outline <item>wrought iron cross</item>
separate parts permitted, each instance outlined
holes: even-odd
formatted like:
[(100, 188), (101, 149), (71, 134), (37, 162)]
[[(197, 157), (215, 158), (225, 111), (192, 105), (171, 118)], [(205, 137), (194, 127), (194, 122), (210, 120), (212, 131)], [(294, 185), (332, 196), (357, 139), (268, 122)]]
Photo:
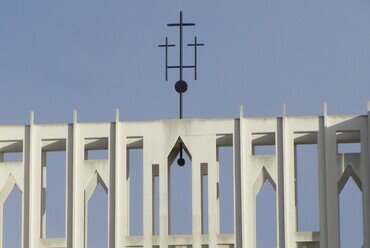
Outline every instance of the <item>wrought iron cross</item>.
[[(183, 69), (194, 69), (194, 80), (197, 80), (197, 50), (198, 46), (204, 46), (204, 44), (198, 43), (196, 35), (194, 39), (194, 43), (186, 45), (194, 48), (194, 65), (183, 65), (183, 28), (189, 26), (195, 26), (195, 23), (183, 23), (183, 15), (181, 10), (180, 13), (180, 18), (179, 23), (171, 23), (166, 26), (173, 27), (179, 27), (179, 65), (168, 65), (168, 48), (176, 46), (173, 44), (169, 44), (167, 36), (165, 40), (165, 44), (158, 46), (164, 48), (165, 48), (165, 78), (168, 82), (168, 69), (179, 69), (179, 80), (175, 84), (175, 89), (179, 94), (180, 99), (179, 108), (179, 119), (183, 119), (183, 94), (187, 91), (188, 87), (187, 82), (183, 78)], [(182, 166), (186, 163), (183, 158), (183, 150), (182, 143), (180, 143), (180, 157), (177, 161), (178, 165)]]

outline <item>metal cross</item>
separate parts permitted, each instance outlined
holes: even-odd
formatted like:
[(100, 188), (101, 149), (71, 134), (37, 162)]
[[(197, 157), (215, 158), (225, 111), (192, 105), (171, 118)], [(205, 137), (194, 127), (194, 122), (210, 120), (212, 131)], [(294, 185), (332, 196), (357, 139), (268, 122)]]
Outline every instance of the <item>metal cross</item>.
[(179, 27), (179, 65), (168, 65), (168, 48), (176, 46), (173, 44), (168, 44), (168, 37), (166, 37), (165, 44), (158, 46), (165, 49), (165, 78), (168, 82), (168, 69), (179, 69), (179, 80), (175, 83), (175, 87), (176, 91), (180, 94), (180, 109), (179, 118), (182, 119), (183, 117), (182, 98), (182, 94), (186, 92), (188, 87), (186, 83), (183, 78), (183, 69), (194, 69), (194, 79), (197, 80), (197, 47), (205, 45), (197, 42), (197, 37), (195, 37), (193, 44), (189, 44), (187, 45), (194, 48), (194, 65), (183, 65), (183, 28), (187, 26), (195, 26), (195, 23), (183, 23), (183, 14), (180, 10), (180, 18), (178, 23), (171, 23), (166, 26), (173, 27)]
[(194, 43), (192, 44), (188, 44), (188, 46), (193, 46), (194, 48), (194, 79), (197, 80), (197, 47), (199, 46), (203, 46), (205, 45), (201, 43), (197, 43), (197, 36), (195, 36), (194, 41)]
[(168, 80), (168, 48), (171, 47), (175, 47), (175, 45), (173, 44), (168, 44), (168, 37), (166, 37), (165, 44), (163, 45), (159, 45), (159, 47), (165, 47), (165, 61), (166, 73), (165, 78), (167, 82)]
[[(183, 15), (181, 10), (180, 12), (180, 18), (178, 23), (171, 23), (166, 26), (171, 27), (179, 27), (179, 65), (168, 65), (168, 48), (176, 46), (173, 44), (168, 44), (168, 40), (167, 36), (164, 45), (159, 45), (159, 47), (165, 48), (165, 78), (168, 82), (168, 69), (179, 69), (179, 80), (175, 84), (175, 89), (179, 94), (180, 98), (179, 115), (179, 119), (183, 119), (183, 94), (187, 91), (188, 87), (187, 83), (183, 80), (183, 69), (194, 69), (194, 80), (197, 80), (197, 47), (205, 45), (197, 42), (197, 38), (195, 35), (194, 43), (187, 45), (194, 48), (194, 65), (183, 65), (183, 28), (187, 26), (195, 26), (195, 23), (183, 23)], [(183, 156), (183, 150), (182, 143), (180, 143), (180, 157), (177, 162), (182, 167), (185, 163)]]

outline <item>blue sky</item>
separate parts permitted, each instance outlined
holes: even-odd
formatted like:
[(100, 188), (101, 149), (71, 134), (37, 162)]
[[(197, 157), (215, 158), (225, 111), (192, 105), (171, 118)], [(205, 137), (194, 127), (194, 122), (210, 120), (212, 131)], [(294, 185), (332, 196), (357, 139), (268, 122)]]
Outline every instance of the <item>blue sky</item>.
[[(329, 102), (329, 113), (338, 114), (364, 113), (366, 109), (368, 80), (370, 76), (367, 66), (370, 61), (370, 31), (368, 27), (370, 4), (364, 0), (342, 1), (319, 0), (305, 1), (265, 1), (236, 1), (229, 3), (222, 1), (49, 1), (2, 1), (0, 5), (0, 36), (0, 79), (3, 85), (0, 97), (1, 124), (27, 123), (30, 109), (36, 111), (36, 122), (62, 122), (71, 121), (73, 108), (79, 110), (80, 121), (103, 121), (114, 120), (114, 109), (120, 107), (123, 120), (165, 119), (177, 117), (177, 97), (170, 82), (177, 80), (177, 72), (170, 73), (168, 85), (164, 81), (164, 51), (156, 46), (163, 43), (166, 36), (171, 40), (177, 39), (177, 32), (166, 27), (167, 23), (178, 20), (179, 11), (184, 10), (184, 19), (196, 22), (198, 26), (185, 32), (188, 43), (195, 33), (206, 46), (199, 49), (199, 80), (195, 83), (189, 78), (189, 91), (185, 97), (185, 117), (234, 117), (238, 115), (238, 106), (243, 103), (247, 116), (280, 116), (281, 103), (286, 103), (289, 115), (321, 115), (323, 102)], [(10, 102), (13, 111), (8, 111)]]
[[(168, 36), (171, 42), (177, 42), (177, 32), (167, 27), (167, 23), (177, 21), (181, 9), (184, 13), (184, 20), (197, 23), (196, 27), (185, 30), (185, 42), (191, 42), (195, 34), (206, 46), (199, 48), (199, 62), (198, 79), (195, 83), (190, 72), (184, 75), (190, 86), (184, 101), (184, 117), (189, 118), (238, 118), (240, 104), (244, 105), (246, 117), (263, 116), (281, 116), (281, 103), (287, 103), (287, 115), (322, 115), (323, 103), (328, 102), (329, 114), (366, 114), (366, 104), (369, 100), (370, 80), (370, 2), (365, 0), (281, 0), (229, 1), (211, 0), (111, 1), (86, 0), (80, 1), (34, 1), (6, 0), (0, 2), (0, 124), (29, 124), (29, 111), (35, 111), (35, 123), (61, 123), (72, 122), (72, 109), (78, 109), (79, 122), (113, 121), (115, 108), (120, 108), (121, 120), (142, 120), (175, 119), (178, 115), (178, 97), (172, 85), (177, 81), (177, 71), (170, 72), (168, 83), (164, 79), (164, 50), (157, 47)], [(185, 62), (192, 62), (192, 50), (186, 50)], [(176, 53), (171, 53), (170, 60), (177, 64)]]

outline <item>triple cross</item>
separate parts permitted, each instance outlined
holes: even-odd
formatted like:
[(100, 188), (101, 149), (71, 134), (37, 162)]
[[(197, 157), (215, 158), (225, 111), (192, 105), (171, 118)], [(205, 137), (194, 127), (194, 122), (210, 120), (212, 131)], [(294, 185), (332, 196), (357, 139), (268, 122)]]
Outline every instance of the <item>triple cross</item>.
[(183, 15), (181, 10), (180, 12), (180, 19), (179, 23), (171, 23), (166, 26), (173, 27), (179, 27), (179, 65), (168, 65), (168, 51), (170, 47), (175, 47), (176, 45), (168, 43), (168, 36), (165, 40), (165, 44), (158, 46), (164, 48), (165, 48), (165, 78), (168, 82), (168, 69), (179, 69), (179, 80), (175, 83), (175, 87), (176, 91), (180, 94), (180, 105), (179, 118), (181, 119), (183, 118), (182, 103), (182, 94), (186, 92), (188, 87), (186, 82), (183, 79), (183, 69), (194, 69), (194, 80), (197, 80), (197, 50), (198, 46), (204, 46), (204, 44), (198, 43), (196, 35), (194, 39), (194, 43), (187, 45), (194, 48), (194, 65), (183, 65), (183, 28), (187, 26), (195, 26), (195, 23), (183, 23)]
[[(179, 27), (179, 65), (168, 65), (168, 48), (176, 46), (173, 44), (169, 44), (167, 36), (165, 40), (165, 44), (158, 46), (164, 48), (165, 48), (165, 78), (168, 82), (168, 69), (179, 69), (179, 80), (175, 84), (175, 89), (179, 94), (180, 98), (179, 115), (179, 119), (183, 119), (183, 93), (187, 92), (188, 85), (183, 79), (183, 69), (194, 69), (194, 80), (197, 80), (197, 50), (198, 46), (204, 46), (204, 44), (198, 43), (196, 35), (194, 39), (194, 43), (187, 45), (194, 48), (194, 65), (183, 65), (183, 28), (187, 26), (195, 26), (195, 23), (183, 23), (183, 15), (181, 10), (180, 13), (180, 18), (179, 23), (171, 23), (166, 26), (173, 27)], [(183, 158), (183, 145), (184, 144), (180, 143), (180, 149), (179, 158), (177, 162), (179, 166), (183, 166), (185, 164), (185, 160)]]

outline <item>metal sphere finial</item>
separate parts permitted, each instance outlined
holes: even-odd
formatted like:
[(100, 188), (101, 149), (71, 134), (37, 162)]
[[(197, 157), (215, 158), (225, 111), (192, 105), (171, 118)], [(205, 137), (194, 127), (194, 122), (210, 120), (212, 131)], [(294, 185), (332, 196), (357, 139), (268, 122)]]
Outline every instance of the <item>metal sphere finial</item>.
[[(183, 65), (183, 28), (187, 26), (195, 26), (195, 23), (183, 23), (183, 14), (180, 10), (180, 19), (178, 23), (171, 23), (166, 26), (173, 27), (179, 27), (179, 65), (172, 66), (168, 65), (168, 49), (176, 46), (173, 44), (169, 44), (167, 36), (165, 40), (165, 44), (158, 46), (165, 48), (165, 76), (166, 82), (168, 79), (168, 69), (179, 69), (179, 80), (175, 84), (175, 90), (179, 93), (180, 99), (179, 115), (179, 119), (183, 119), (183, 97), (182, 95), (186, 92), (188, 88), (188, 84), (183, 80), (183, 69), (194, 69), (194, 80), (197, 80), (197, 50), (198, 46), (204, 46), (204, 44), (198, 43), (196, 35), (194, 39), (194, 43), (188, 44), (186, 45), (194, 48), (194, 65)], [(186, 163), (182, 156), (182, 144), (180, 144), (180, 157), (177, 162), (179, 166), (182, 166)]]

